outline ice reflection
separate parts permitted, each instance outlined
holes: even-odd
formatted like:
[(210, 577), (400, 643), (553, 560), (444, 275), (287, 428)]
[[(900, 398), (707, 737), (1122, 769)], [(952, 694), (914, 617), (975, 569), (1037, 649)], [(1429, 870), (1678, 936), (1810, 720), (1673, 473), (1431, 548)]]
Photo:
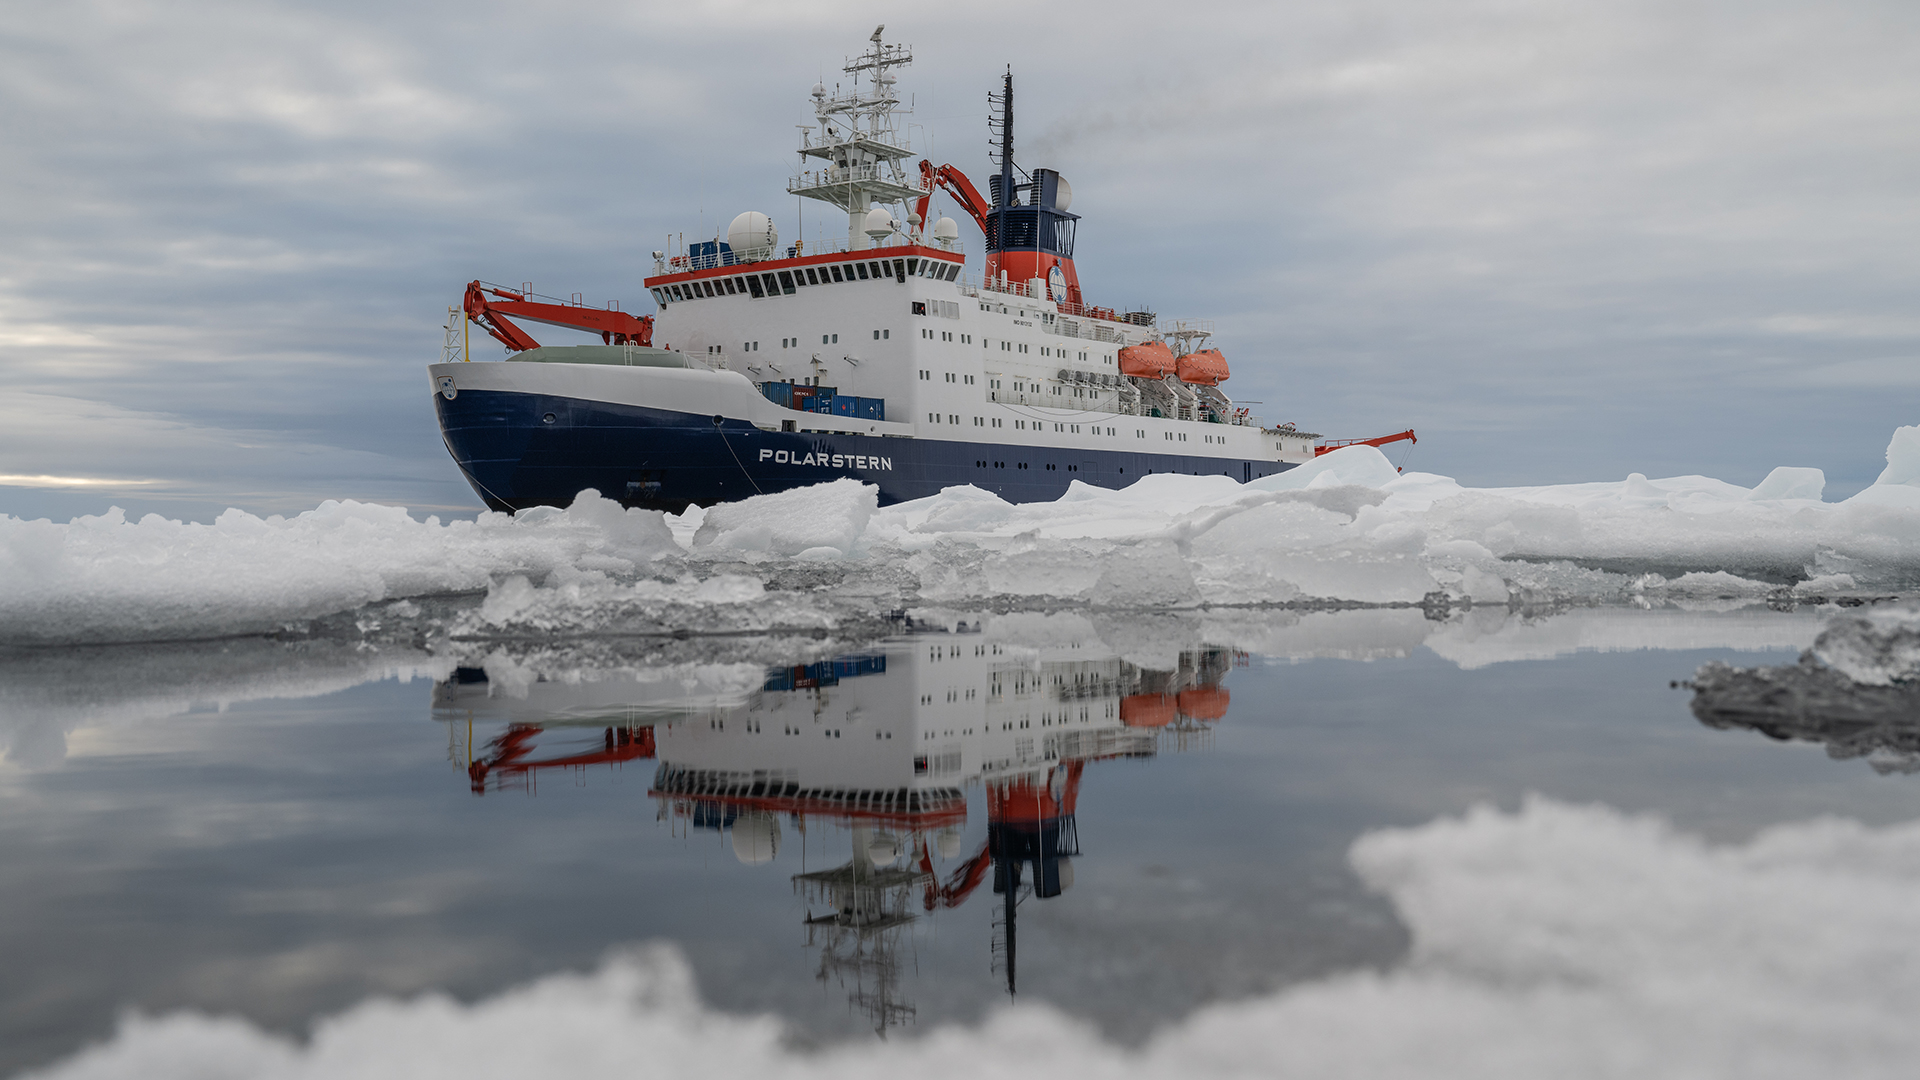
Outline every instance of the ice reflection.
[[(974, 632), (922, 634), (807, 664), (769, 668), (758, 688), (737, 698), (675, 696), (669, 683), (534, 681), (519, 696), (493, 695), (485, 671), (464, 667), (434, 687), (434, 717), (448, 726), (449, 752), (478, 796), (512, 790), (535, 792), (542, 773), (585, 779), (595, 770), (656, 758), (650, 790), (660, 820), (686, 836), (705, 829), (725, 834), (740, 864), (776, 863), (789, 830), (800, 838), (799, 871), (790, 875), (808, 946), (818, 952), (817, 979), (839, 984), (878, 1032), (913, 1021), (917, 1009), (899, 984), (905, 933), (930, 913), (961, 907), (985, 884), (995, 898), (984, 937), (991, 970), (1009, 995), (1018, 991), (1018, 917), (1022, 903), (1055, 899), (1072, 887), (1081, 850), (1074, 812), (1088, 765), (1203, 746), (1232, 703), (1222, 679), (1245, 655), (1212, 646), (1179, 651), (1172, 667), (1155, 671), (1118, 657), (1086, 658), (1079, 643), (1041, 651), (992, 640)], [(985, 805), (984, 836), (967, 843), (970, 793)], [(808, 869), (805, 861), (824, 852), (831, 865)]]

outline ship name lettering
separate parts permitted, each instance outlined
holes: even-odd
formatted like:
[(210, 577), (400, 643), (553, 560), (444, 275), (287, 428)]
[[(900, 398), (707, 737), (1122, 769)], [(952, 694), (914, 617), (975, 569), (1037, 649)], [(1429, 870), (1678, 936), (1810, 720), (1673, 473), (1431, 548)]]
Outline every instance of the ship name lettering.
[(758, 461), (771, 461), (777, 464), (792, 464), (806, 466), (892, 471), (894, 467), (891, 457), (870, 455), (830, 454), (825, 452), (797, 454), (787, 450), (777, 450), (762, 448), (759, 454)]

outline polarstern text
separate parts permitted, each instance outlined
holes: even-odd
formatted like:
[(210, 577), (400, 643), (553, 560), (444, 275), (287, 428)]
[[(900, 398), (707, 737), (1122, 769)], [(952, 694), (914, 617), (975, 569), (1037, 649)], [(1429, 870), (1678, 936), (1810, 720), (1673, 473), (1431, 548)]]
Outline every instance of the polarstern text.
[(759, 453), (759, 461), (771, 460), (777, 463), (824, 467), (890, 470), (894, 468), (891, 458), (881, 456), (832, 454), (824, 452), (802, 454), (783, 450), (761, 449)]

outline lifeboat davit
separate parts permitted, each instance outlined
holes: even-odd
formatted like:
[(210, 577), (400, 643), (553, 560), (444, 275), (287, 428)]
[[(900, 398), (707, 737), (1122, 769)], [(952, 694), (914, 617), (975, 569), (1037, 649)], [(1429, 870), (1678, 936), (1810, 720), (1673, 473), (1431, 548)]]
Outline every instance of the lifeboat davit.
[(1118, 357), (1121, 374), (1125, 376), (1160, 379), (1167, 375), (1178, 373), (1178, 365), (1169, 347), (1163, 341), (1150, 341), (1140, 345), (1125, 347), (1119, 350)]
[(1229, 376), (1229, 369), (1222, 353), (1217, 349), (1205, 349), (1192, 352), (1178, 359), (1176, 374), (1183, 382), (1212, 386), (1227, 380)]

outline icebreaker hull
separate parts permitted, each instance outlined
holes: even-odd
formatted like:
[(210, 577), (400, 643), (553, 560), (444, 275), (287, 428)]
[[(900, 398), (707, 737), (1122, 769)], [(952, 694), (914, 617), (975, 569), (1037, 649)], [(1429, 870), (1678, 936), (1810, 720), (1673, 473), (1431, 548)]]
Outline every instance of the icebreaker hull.
[[(1154, 472), (1227, 476), (1242, 482), (1293, 468), (1289, 462), (916, 437), (906, 425), (803, 414), (770, 403), (742, 377), (723, 372), (553, 364), (432, 364), (434, 402), (446, 446), (476, 493), (493, 509), (507, 511), (542, 505), (564, 506), (589, 487), (626, 505), (673, 511), (797, 488), (846, 476), (878, 486), (882, 505), (933, 495), (946, 487), (971, 484), (1013, 502), (1049, 501), (1064, 495), (1074, 480), (1115, 489)], [(781, 430), (804, 422), (838, 426), (849, 430)]]

